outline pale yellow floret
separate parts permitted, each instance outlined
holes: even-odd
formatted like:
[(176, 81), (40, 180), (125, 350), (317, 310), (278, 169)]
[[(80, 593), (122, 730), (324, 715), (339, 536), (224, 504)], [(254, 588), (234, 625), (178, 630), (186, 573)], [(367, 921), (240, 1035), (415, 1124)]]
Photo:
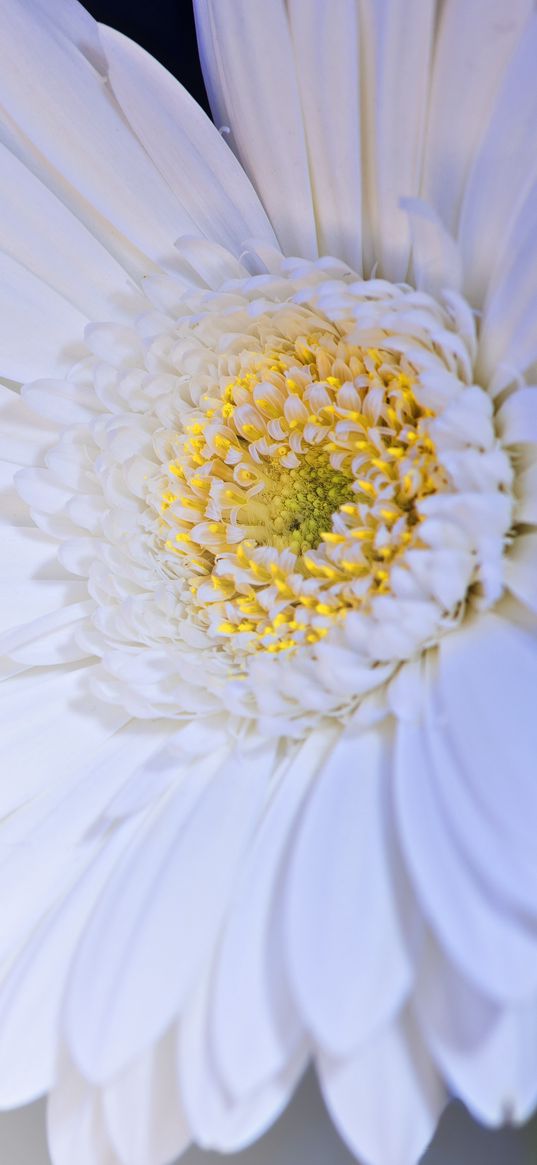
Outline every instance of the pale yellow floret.
[[(163, 489), (161, 500), (166, 547), (202, 574), (190, 583), (196, 602), (228, 649), (240, 635), (241, 652), (282, 653), (318, 643), (349, 611), (367, 607), (376, 594), (390, 594), (391, 571), (410, 545), (419, 544), (419, 500), (445, 487), (427, 422), (432, 412), (421, 407), (414, 392), (417, 375), (399, 352), (356, 347), (330, 327), (269, 348), (234, 357), (230, 376), (209, 387), (193, 417), (174, 441), (174, 457), (168, 466), (172, 486)], [(274, 392), (253, 396), (258, 384), (273, 384)], [(255, 409), (250, 421), (236, 410), (245, 404)], [(173, 489), (173, 479), (180, 479), (184, 489), (179, 500)], [(208, 578), (213, 586), (210, 600), (200, 583)], [(308, 420), (301, 420), (299, 400), (306, 406)], [(290, 398), (293, 403), (287, 421), (283, 406)], [(181, 517), (173, 504), (180, 500)]]

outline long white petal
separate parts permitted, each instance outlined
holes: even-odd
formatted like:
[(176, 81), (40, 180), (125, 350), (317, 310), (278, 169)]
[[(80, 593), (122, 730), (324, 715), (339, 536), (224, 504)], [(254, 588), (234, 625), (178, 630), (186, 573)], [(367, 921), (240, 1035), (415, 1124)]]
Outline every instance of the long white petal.
[(537, 533), (533, 531), (526, 533), (520, 533), (511, 549), (506, 561), (506, 582), (512, 593), (533, 612), (537, 615)]
[(478, 1120), (494, 1125), (513, 1120), (519, 1122), (529, 1118), (537, 1100), (537, 1004), (532, 1000), (518, 1007), (503, 1009), (495, 1005), (459, 975), (435, 944), (430, 943), (417, 985), (416, 1002), (425, 1039), (452, 1091), (463, 1100)]
[(120, 233), (115, 243), (122, 252), (121, 236), (157, 263), (172, 253), (174, 239), (182, 233), (196, 233), (195, 224), (186, 210), (181, 206), (128, 125), (105, 83), (106, 63), (97, 35), (97, 26), (74, 0), (53, 8), (40, 3), (29, 6), (19, 0), (3, 0), (0, 6), (3, 34), (0, 49), (3, 105), (5, 110), (2, 140), (98, 234), (102, 233), (113, 251), (113, 230)]
[(360, 32), (356, 0), (339, 0), (336, 9), (321, 0), (290, 0), (287, 7), (303, 115), (320, 253), (335, 256), (347, 262), (359, 273), (362, 269), (362, 176), (361, 153)]
[(497, 417), (498, 429), (505, 444), (510, 445), (529, 442), (537, 445), (537, 389), (533, 387), (524, 387), (511, 394), (498, 411)]
[[(491, 273), (491, 241), (504, 235), (518, 211), (528, 187), (535, 178), (537, 167), (533, 148), (535, 123), (537, 115), (537, 80), (534, 64), (537, 47), (537, 14), (533, 13), (528, 21), (511, 60), (492, 115), (488, 119), (487, 129), (469, 176), (461, 211), (460, 240), (466, 275), (465, 293), (472, 303), (479, 304), (483, 299)], [(515, 24), (509, 12), (509, 25)]]
[(274, 233), (256, 194), (243, 171), (221, 135), (185, 89), (154, 59), (135, 43), (114, 30), (101, 26), (99, 32), (108, 65), (111, 85), (123, 112), (160, 173), (204, 236), (231, 248), (237, 255), (247, 238), (259, 238), (270, 244), (275, 244)]
[(513, 380), (517, 381), (537, 359), (537, 274), (535, 260), (537, 245), (537, 182), (533, 181), (509, 229), (504, 230), (490, 268), (490, 279), (483, 306), (476, 372), (482, 383), (490, 382), (492, 395), (496, 395)]
[(251, 179), (269, 216), (284, 252), (310, 258), (317, 255), (318, 247), (304, 127), (288, 20), (283, 0), (273, 0), (269, 5), (263, 0), (196, 0), (195, 10), (201, 58), (210, 102), (217, 127), (231, 128), (230, 142)]
[(82, 341), (87, 318), (49, 286), (5, 253), (0, 252), (0, 377), (16, 381), (30, 380), (40, 375), (61, 376), (83, 354)]
[(7, 977), (0, 983), (0, 1107), (10, 1107), (29, 1102), (48, 1090), (53, 1084), (57, 1049), (60, 1006), (68, 970), (75, 948), (89, 915), (132, 832), (132, 827), (110, 839), (61, 905), (38, 926), (14, 962)]
[(57, 431), (55, 426), (37, 416), (22, 399), (14, 387), (0, 384), (0, 456), (16, 466), (28, 466), (42, 464), (47, 449), (57, 438)]
[(364, 131), (362, 165), (365, 199), (364, 228), (364, 251), (366, 270), (378, 262), (380, 274), (394, 281), (405, 280), (409, 263), (411, 238), (407, 214), (399, 206), (400, 199), (416, 197), (419, 192), (434, 27), (435, 5), (433, 0), (361, 0), (361, 34), (363, 71), (361, 81)]
[(315, 780), (315, 785), (293, 853), (286, 927), (291, 981), (299, 1009), (321, 1047), (334, 1056), (348, 1055), (398, 1010), (412, 983), (412, 958), (403, 915), (405, 888), (400, 876), (396, 887), (386, 796), (391, 753), (390, 740), (379, 730), (359, 735), (349, 732), (336, 744)]
[(301, 1047), (283, 1070), (265, 1081), (261, 1087), (239, 1100), (230, 1097), (218, 1072), (211, 1045), (208, 1011), (212, 988), (212, 968), (210, 965), (188, 1004), (179, 1029), (178, 1059), (181, 1094), (188, 1122), (197, 1143), (201, 1148), (211, 1148), (224, 1153), (243, 1148), (258, 1137), (277, 1117), (288, 1101), (306, 1065), (306, 1049)]
[[(536, 679), (534, 648), (525, 631), (490, 613), (443, 640), (437, 678), (431, 678), (434, 699), (426, 714), (426, 724), (400, 724), (396, 773), (396, 796), (401, 842), (419, 901), (437, 937), (461, 972), (494, 999), (518, 1002), (532, 993), (537, 985), (537, 945), (530, 922), (520, 910), (520, 890), (516, 901), (516, 877), (514, 869), (502, 880), (503, 851), (508, 837), (507, 856), (514, 844), (523, 848), (520, 858), (525, 860), (527, 877), (536, 875), (531, 825), (535, 810), (534, 756), (537, 745), (532, 703)], [(484, 880), (487, 866), (485, 845), (490, 846), (490, 828), (486, 820), (481, 838), (475, 813), (474, 850), (468, 849), (471, 840), (445, 809), (455, 764), (462, 769), (468, 790), (467, 811), (472, 797), (481, 802), (488, 818), (493, 810), (504, 818), (503, 830), (496, 821), (498, 871)], [(505, 709), (509, 709), (509, 732), (505, 732)], [(515, 770), (517, 795), (511, 796)], [(463, 811), (463, 783), (458, 798)], [(488, 780), (483, 792), (483, 772)], [(496, 891), (491, 895), (491, 877)]]
[(451, 234), (456, 232), (461, 204), (468, 175), (481, 140), (486, 130), (505, 73), (533, 6), (531, 0), (516, 0), (509, 4), (508, 19), (504, 0), (445, 0), (440, 9), (439, 26), (435, 49), (433, 76), (430, 95), (426, 145), (421, 193), (423, 198), (432, 204)]
[(430, 1140), (445, 1099), (442, 1086), (411, 1015), (404, 1014), (383, 1029), (352, 1058), (339, 1060), (320, 1059), (319, 1070), (322, 1092), (337, 1128), (353, 1153), (366, 1165), (414, 1165)]
[(179, 1098), (176, 1065), (176, 1030), (174, 1026), (155, 1046), (147, 1050), (103, 1091), (104, 1113), (112, 1144), (124, 1165), (166, 1165), (177, 1157), (189, 1144), (191, 1136)]
[(65, 1017), (66, 1030), (74, 1057), (91, 1079), (108, 1080), (167, 1026), (180, 1009), (204, 958), (208, 958), (236, 876), (236, 871), (263, 797), (273, 760), (273, 747), (267, 747), (245, 761), (233, 753), (222, 766), (213, 758), (182, 774), (178, 764), (178, 786), (143, 832), (130, 857), (119, 870), (83, 938), (69, 985)]
[[(0, 144), (0, 248), (61, 295), (87, 319), (120, 319), (137, 309), (137, 293), (121, 266), (58, 197), (4, 146)], [(34, 324), (27, 320), (27, 332), (31, 333)]]
[(107, 1128), (100, 1093), (79, 1074), (64, 1051), (59, 1062), (58, 1083), (49, 1096), (47, 1117), (48, 1143), (53, 1165), (73, 1165), (74, 1160), (79, 1165), (124, 1165), (114, 1151)]
[(248, 1095), (284, 1068), (287, 1060), (295, 1053), (303, 1035), (303, 1027), (287, 981), (282, 930), (283, 896), (282, 870), (291, 846), (305, 795), (330, 741), (330, 736), (319, 731), (306, 740), (283, 771), (243, 872), (215, 962), (212, 1016), (214, 1054), (226, 1087), (235, 1096)]

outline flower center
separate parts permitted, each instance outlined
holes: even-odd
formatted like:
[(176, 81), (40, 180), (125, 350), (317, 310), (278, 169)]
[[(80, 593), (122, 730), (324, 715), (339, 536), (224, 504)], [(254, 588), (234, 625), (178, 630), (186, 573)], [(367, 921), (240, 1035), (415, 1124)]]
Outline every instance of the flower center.
[[(245, 509), (258, 521), (254, 528), (258, 543), (274, 546), (282, 550), (287, 547), (297, 556), (302, 556), (309, 550), (318, 546), (324, 534), (331, 529), (333, 513), (353, 498), (352, 481), (347, 474), (332, 467), (328, 454), (321, 449), (312, 448), (303, 454), (298, 467), (289, 469), (267, 465), (265, 469), (266, 484), (263, 490), (249, 502)], [(241, 521), (248, 520), (245, 512)]]
[(345, 325), (325, 324), (323, 328), (263, 342), (220, 360), (219, 375), (201, 395), (198, 408), (191, 411), (183, 433), (174, 434), (161, 508), (166, 550), (184, 561), (191, 575), (190, 589), (212, 635), (220, 637), (239, 636), (247, 651), (281, 651), (316, 642), (350, 610), (367, 610), (373, 596), (390, 593), (392, 574), (409, 548), (421, 546), (419, 502), (448, 486), (428, 428), (435, 413), (418, 401), (416, 368), (395, 348), (357, 345)]
[[(68, 388), (96, 420), (68, 425), (49, 464), (64, 490), (78, 489), (67, 505), (68, 522), (49, 512), (48, 490), (39, 524), (66, 542), (64, 562), (87, 576), (94, 608), (76, 642), (101, 660), (94, 684), (135, 716), (231, 715), (234, 733), (254, 720), (264, 733), (299, 736), (322, 715), (342, 718), (375, 690), (385, 708), (384, 687), (403, 665), (439, 642), (471, 609), (496, 604), (505, 586), (506, 554), (516, 513), (513, 463), (495, 429), (494, 402), (473, 379), (477, 340), (474, 315), (462, 298), (451, 291), (437, 300), (408, 286), (360, 278), (336, 260), (286, 260), (279, 270), (230, 280), (217, 291), (183, 289), (163, 274), (145, 284), (154, 306), (130, 328), (95, 324), (87, 334), (92, 353), (71, 371)], [(92, 536), (71, 535), (74, 523)]]

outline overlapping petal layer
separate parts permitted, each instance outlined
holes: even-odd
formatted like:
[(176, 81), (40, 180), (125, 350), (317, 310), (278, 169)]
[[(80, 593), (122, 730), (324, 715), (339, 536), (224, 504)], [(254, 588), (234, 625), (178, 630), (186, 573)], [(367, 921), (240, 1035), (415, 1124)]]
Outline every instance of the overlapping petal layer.
[[(191, 1139), (226, 1152), (253, 1139), (282, 1109), (308, 1058), (316, 1060), (329, 1107), (351, 1149), (372, 1165), (412, 1165), (434, 1129), (446, 1083), (486, 1122), (525, 1118), (536, 1101), (536, 1069), (532, 1048), (537, 988), (534, 719), (531, 708), (537, 668), (537, 436), (535, 410), (535, 170), (530, 146), (537, 90), (533, 61), (536, 26), (529, 2), (501, 3), (340, 3), (328, 17), (323, 4), (197, 0), (197, 24), (217, 127), (230, 126), (234, 151), (165, 71), (121, 35), (97, 27), (79, 5), (2, 0), (0, 175), (0, 479), (3, 507), (0, 835), (0, 1104), (9, 1107), (51, 1089), (50, 1141), (54, 1165), (166, 1165)], [(128, 538), (141, 575), (154, 578), (129, 525), (151, 461), (141, 439), (131, 464), (132, 443), (170, 392), (170, 328), (186, 300), (236, 295), (238, 279), (253, 289), (289, 277), (282, 253), (319, 262), (326, 286), (325, 317), (335, 305), (328, 283), (350, 272), (439, 293), (463, 292), (477, 311), (477, 351), (461, 311), (455, 320), (470, 369), (464, 384), (477, 383), (509, 475), (500, 474), (479, 513), (481, 577), (473, 579), (461, 626), (440, 637), (424, 635), (380, 690), (350, 710), (326, 706), (332, 661), (294, 672), (288, 660), (263, 688), (267, 717), (259, 734), (239, 694), (230, 713), (186, 667), (172, 694), (156, 647), (176, 613), (169, 595), (151, 623), (118, 568), (114, 547)], [(435, 579), (450, 589), (454, 557), (488, 464), (479, 448), (479, 488), (465, 486), (459, 510), (435, 530), (451, 566)], [(124, 603), (121, 658), (109, 650), (107, 603)], [(107, 461), (106, 568), (94, 554), (103, 512), (97, 479)], [(289, 693), (310, 705), (307, 729), (281, 720)], [(356, 682), (356, 642), (337, 672)], [(471, 476), (467, 427), (463, 426), (464, 472)]]

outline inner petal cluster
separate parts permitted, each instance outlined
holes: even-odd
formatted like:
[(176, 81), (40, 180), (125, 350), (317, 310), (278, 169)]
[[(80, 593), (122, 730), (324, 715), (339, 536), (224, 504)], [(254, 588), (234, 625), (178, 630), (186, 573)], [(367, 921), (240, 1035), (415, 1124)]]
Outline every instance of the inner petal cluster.
[(168, 551), (183, 558), (192, 571), (192, 597), (206, 612), (214, 636), (239, 636), (245, 650), (288, 651), (323, 638), (332, 624), (354, 608), (367, 610), (373, 595), (390, 593), (392, 571), (409, 547), (420, 547), (420, 500), (447, 487), (448, 481), (429, 431), (434, 412), (416, 398), (417, 371), (403, 353), (383, 347), (354, 344), (348, 326), (332, 323), (304, 333), (305, 313), (297, 312), (285, 335), (258, 338), (257, 344), (220, 361), (218, 380), (205, 391), (182, 432), (173, 438), (168, 481), (162, 495), (162, 519)]
[[(496, 432), (493, 399), (474, 379), (476, 335), (474, 315), (461, 297), (449, 292), (440, 301), (407, 286), (360, 278), (336, 260), (282, 260), (279, 271), (231, 279), (217, 291), (183, 287), (164, 275), (147, 280), (148, 311), (128, 327), (93, 325), (87, 332), (88, 357), (73, 369), (64, 397), (78, 392), (86, 423), (67, 422), (53, 465), (65, 466), (68, 522), (43, 513), (38, 520), (66, 543), (61, 557), (77, 574), (87, 575), (92, 608), (76, 642), (101, 662), (95, 686), (137, 716), (232, 715), (237, 732), (254, 720), (264, 731), (300, 735), (319, 713), (343, 719), (371, 692), (385, 691), (401, 665), (438, 643), (474, 606), (495, 604), (504, 588), (505, 555), (514, 514), (513, 465)], [(71, 533), (75, 519), (87, 533), (82, 538)]]

